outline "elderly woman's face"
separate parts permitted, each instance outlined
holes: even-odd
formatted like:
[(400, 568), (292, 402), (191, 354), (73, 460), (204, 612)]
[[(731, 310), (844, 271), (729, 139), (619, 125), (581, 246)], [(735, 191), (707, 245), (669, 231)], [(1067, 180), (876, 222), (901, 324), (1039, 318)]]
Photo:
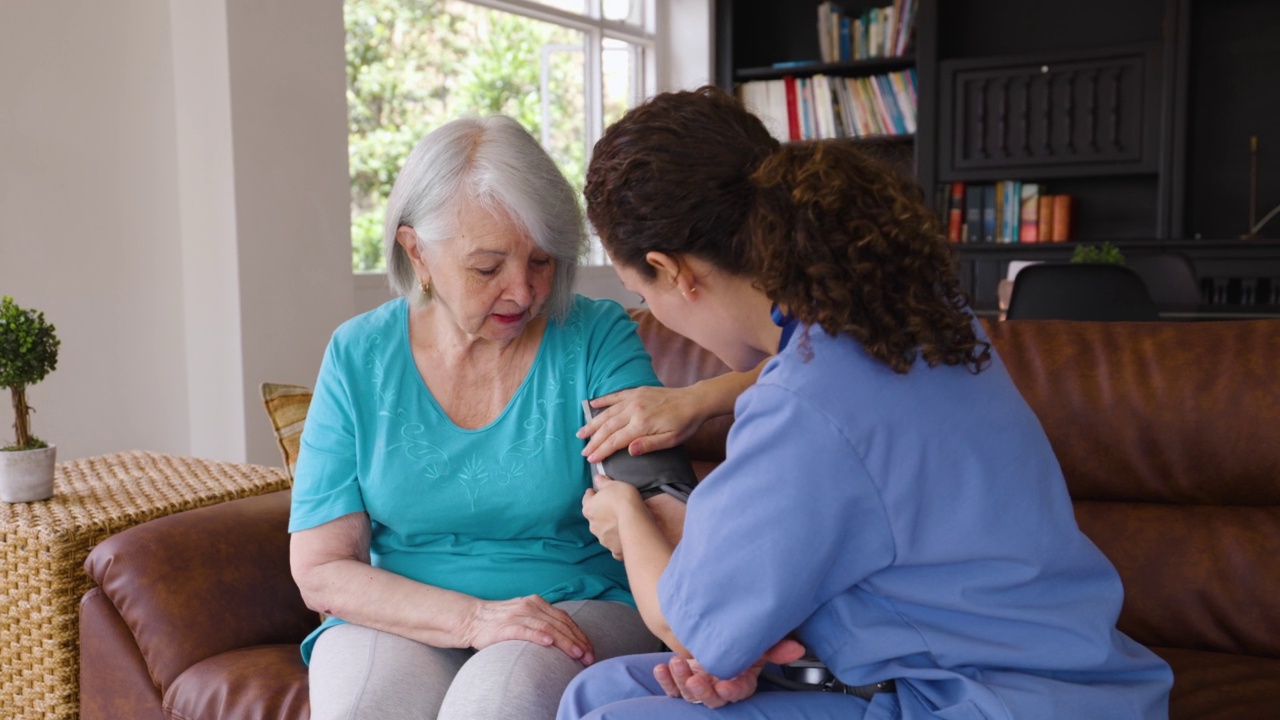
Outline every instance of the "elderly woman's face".
[(504, 212), (495, 214), (480, 206), (467, 203), (460, 208), (458, 220), (459, 236), (444, 242), (425, 258), (435, 300), (447, 311), (464, 332), (492, 340), (505, 341), (518, 337), (544, 306), (551, 291), (555, 270), (555, 260), (535, 245)]

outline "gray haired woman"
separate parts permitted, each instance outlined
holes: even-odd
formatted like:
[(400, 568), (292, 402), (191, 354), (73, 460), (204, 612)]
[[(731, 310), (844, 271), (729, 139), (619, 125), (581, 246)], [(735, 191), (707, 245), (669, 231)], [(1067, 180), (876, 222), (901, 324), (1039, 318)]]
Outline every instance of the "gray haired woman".
[(581, 498), (592, 482), (578, 437), (581, 400), (657, 382), (649, 357), (620, 305), (572, 295), (575, 266), (586, 244), (580, 207), (570, 186), (532, 136), (507, 117), (448, 122), (420, 141), (403, 168), (390, 197), (385, 233), (390, 281), (400, 297), (339, 326), (326, 352), (304, 428), (290, 520), (292, 572), (307, 604), (329, 616), (301, 647), (310, 669), (313, 718), (552, 718), (565, 685), (585, 666), (604, 658), (658, 648), (634, 607), (623, 566), (594, 537), (580, 511)]

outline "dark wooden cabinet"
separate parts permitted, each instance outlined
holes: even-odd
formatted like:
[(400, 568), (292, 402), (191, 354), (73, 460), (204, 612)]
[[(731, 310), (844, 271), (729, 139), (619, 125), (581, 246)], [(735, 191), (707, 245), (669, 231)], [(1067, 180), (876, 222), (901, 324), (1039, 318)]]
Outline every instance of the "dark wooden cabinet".
[(1137, 46), (1069, 54), (1058, 53), (997, 59), (959, 60), (942, 63), (940, 73), (940, 107), (950, 109), (940, 114), (939, 179), (998, 180), (1026, 175), (1035, 179), (1157, 173), (1159, 169), (1160, 134), (1159, 77), (1160, 55), (1158, 46)]
[[(717, 82), (728, 90), (747, 80), (794, 74), (867, 74), (913, 66), (918, 76), (918, 128), (915, 136), (868, 147), (895, 154), (932, 199), (940, 183), (1012, 180), (1039, 183), (1053, 192), (1074, 195), (1073, 242), (1049, 244), (958, 244), (963, 276), (978, 309), (989, 312), (996, 304), (995, 286), (1013, 260), (1066, 260), (1078, 243), (1112, 242), (1128, 253), (1175, 252), (1191, 259), (1201, 285), (1206, 309), (1225, 312), (1280, 313), (1280, 242), (1280, 216), (1259, 231), (1259, 239), (1242, 240), (1252, 216), (1256, 221), (1280, 201), (1280, 2), (1269, 0), (1058, 0), (1030, 3), (1019, 0), (920, 0), (914, 42), (909, 57), (841, 64), (795, 64), (817, 59), (816, 0), (716, 0)], [(874, 0), (839, 3), (851, 14), (890, 3)], [(1249, 155), (1250, 137), (1257, 137), (1257, 153)]]

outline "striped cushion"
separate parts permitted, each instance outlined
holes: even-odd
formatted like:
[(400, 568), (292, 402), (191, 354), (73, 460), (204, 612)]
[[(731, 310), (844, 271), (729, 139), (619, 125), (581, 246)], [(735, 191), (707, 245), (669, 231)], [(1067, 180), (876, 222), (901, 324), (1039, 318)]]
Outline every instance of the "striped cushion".
[(298, 457), (301, 433), (312, 396), (312, 390), (305, 386), (271, 383), (262, 383), (261, 392), (265, 408), (273, 426), (277, 442), (282, 454), (286, 470), (292, 480)]

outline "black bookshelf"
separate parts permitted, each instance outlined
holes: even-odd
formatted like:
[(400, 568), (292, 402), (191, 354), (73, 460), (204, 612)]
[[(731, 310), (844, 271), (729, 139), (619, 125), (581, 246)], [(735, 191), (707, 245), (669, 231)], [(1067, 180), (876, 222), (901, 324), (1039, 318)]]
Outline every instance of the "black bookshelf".
[[(915, 68), (917, 80), (916, 132), (912, 133), (841, 138), (835, 142), (854, 142), (890, 162), (902, 172), (926, 184), (926, 175), (933, 172), (920, 164), (921, 153), (932, 152), (934, 133), (931, 99), (922, 87), (932, 81), (934, 64), (931, 42), (937, 0), (918, 0), (914, 21), (913, 41), (904, 55), (860, 59), (842, 62), (821, 62), (817, 26), (817, 10), (822, 0), (716, 0), (716, 76), (718, 85), (732, 92), (743, 82), (823, 75), (834, 77), (866, 77)], [(846, 0), (838, 4), (847, 16), (858, 16), (868, 9), (890, 5), (890, 0)]]
[[(1242, 241), (1250, 214), (1259, 219), (1280, 201), (1280, 95), (1274, 88), (1280, 73), (1280, 2), (1268, 0), (1045, 0), (1030, 13), (1022, 0), (920, 0), (911, 56), (840, 63), (817, 63), (816, 0), (716, 0), (716, 81), (730, 91), (742, 82), (794, 75), (863, 75), (915, 67), (918, 84), (917, 132), (914, 136), (854, 140), (893, 155), (932, 201), (942, 183), (1011, 180), (1036, 183), (1075, 198), (1072, 242), (1043, 244), (963, 244), (956, 247), (966, 285), (980, 310), (994, 310), (996, 285), (1012, 260), (1067, 260), (1077, 244), (1108, 242), (1143, 252), (1175, 252), (1188, 256), (1206, 293), (1206, 308), (1229, 313), (1275, 313), (1271, 288), (1280, 287), (1280, 241), (1280, 217), (1261, 230), (1259, 241)], [(890, 1), (849, 1), (841, 3), (849, 15)], [(1255, 179), (1250, 187), (1249, 136), (1258, 137)], [(1047, 130), (1035, 130), (1032, 118), (1048, 118)], [(1051, 75), (1054, 91), (1036, 90)]]

